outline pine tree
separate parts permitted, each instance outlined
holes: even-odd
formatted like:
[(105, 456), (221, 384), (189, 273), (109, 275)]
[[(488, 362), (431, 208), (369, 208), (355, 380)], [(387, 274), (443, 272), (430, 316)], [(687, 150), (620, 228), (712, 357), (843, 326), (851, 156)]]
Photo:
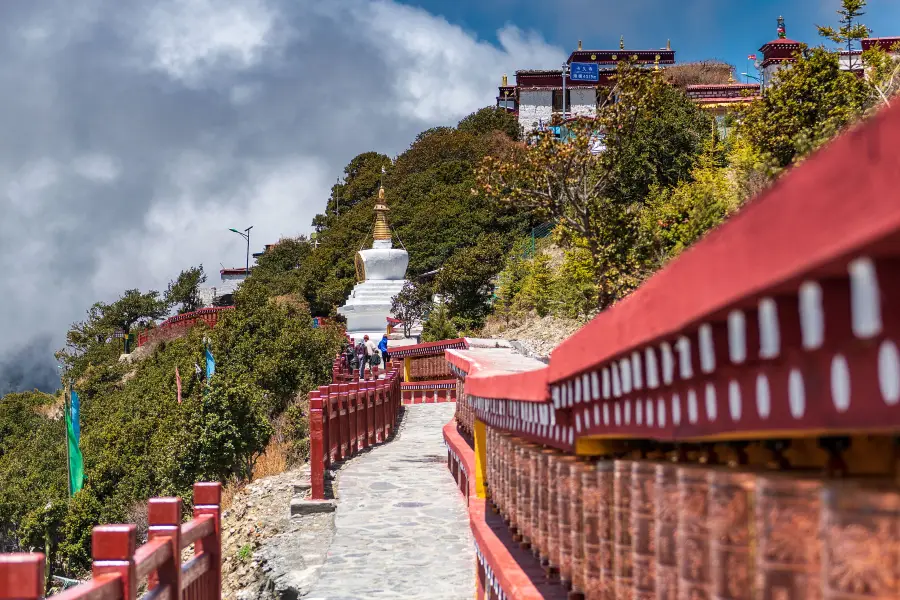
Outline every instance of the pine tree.
[(853, 54), (854, 49), (857, 42), (870, 36), (871, 30), (865, 25), (858, 22), (865, 14), (866, 0), (842, 0), (842, 6), (837, 12), (840, 16), (839, 21), (841, 25), (838, 29), (828, 26), (817, 26), (819, 34), (835, 43), (846, 47), (850, 69), (854, 69), (856, 64)]

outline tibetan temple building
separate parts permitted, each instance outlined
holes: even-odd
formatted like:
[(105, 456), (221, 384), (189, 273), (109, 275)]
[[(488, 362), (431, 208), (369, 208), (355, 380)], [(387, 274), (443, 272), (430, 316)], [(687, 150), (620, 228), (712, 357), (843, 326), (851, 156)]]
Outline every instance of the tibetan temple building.
[[(599, 81), (573, 80), (569, 74), (563, 83), (563, 69), (516, 71), (513, 85), (504, 74), (497, 98), (497, 106), (517, 115), (519, 124), (524, 132), (532, 131), (560, 117), (572, 117), (593, 116), (604, 96), (602, 90), (609, 86), (617, 64), (629, 58), (641, 66), (662, 70), (676, 64), (675, 53), (668, 41), (664, 48), (638, 50), (625, 48), (624, 39), (620, 39), (619, 50), (584, 50), (580, 41), (576, 50), (571, 53), (566, 62), (567, 69), (573, 63), (590, 63), (598, 65)], [(759, 96), (779, 69), (794, 62), (802, 44), (787, 38), (784, 19), (779, 16), (777, 38), (761, 46), (762, 60), (756, 63), (760, 73), (760, 83), (739, 83), (732, 77), (725, 83), (686, 85), (684, 89), (689, 98), (718, 117), (722, 117), (734, 107), (751, 101)], [(896, 52), (900, 37), (862, 39), (862, 50), (841, 53), (842, 68), (862, 72), (862, 52), (877, 45), (889, 52)]]

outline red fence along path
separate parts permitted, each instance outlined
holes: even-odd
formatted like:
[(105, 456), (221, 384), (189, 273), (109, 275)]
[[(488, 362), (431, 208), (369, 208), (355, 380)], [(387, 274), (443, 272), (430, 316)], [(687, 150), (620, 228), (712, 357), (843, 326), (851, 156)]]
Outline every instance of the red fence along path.
[(164, 321), (157, 327), (143, 331), (138, 334), (138, 347), (142, 346), (153, 339), (156, 335), (160, 335), (164, 332), (178, 332), (188, 329), (201, 322), (205, 323), (211, 328), (215, 327), (220, 316), (224, 311), (233, 310), (233, 306), (226, 307), (216, 307), (206, 308), (174, 316)]
[[(144, 598), (167, 598), (171, 600), (218, 600), (221, 596), (221, 483), (197, 483), (194, 487), (193, 519), (182, 523), (182, 504), (180, 498), (153, 498), (148, 503), (149, 541), (138, 548), (135, 524), (95, 526), (92, 535), (92, 579), (53, 597), (57, 600), (136, 600), (139, 585), (147, 581), (148, 593)], [(44, 576), (45, 558), (42, 553), (0, 555), (0, 600), (37, 600), (44, 597)], [(182, 563), (182, 551), (193, 546), (195, 555), (188, 562)]]
[[(364, 449), (388, 440), (395, 432), (401, 399), (401, 379), (399, 366), (390, 362), (385, 366), (384, 379), (339, 383), (323, 386), (309, 394), (310, 414), (310, 442), (311, 500), (321, 500), (325, 498), (324, 483), (324, 470), (336, 462), (350, 458)], [(335, 375), (340, 376), (339, 367), (336, 360)], [(334, 381), (342, 381), (337, 376)]]

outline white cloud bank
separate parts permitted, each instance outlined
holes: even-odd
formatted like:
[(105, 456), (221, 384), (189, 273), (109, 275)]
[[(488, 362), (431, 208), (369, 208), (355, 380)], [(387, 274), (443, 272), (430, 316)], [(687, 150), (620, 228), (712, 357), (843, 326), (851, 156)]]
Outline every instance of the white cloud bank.
[(6, 274), (0, 280), (0, 358), (36, 340), (53, 340), (41, 355), (49, 361), (53, 345), (61, 346), (65, 329), (96, 300), (112, 300), (126, 288), (161, 289), (182, 269), (202, 262), (214, 281), (221, 263), (231, 266), (243, 264), (245, 243), (227, 228), (253, 226), (253, 251), (283, 236), (308, 231), (311, 218), (323, 208), (330, 186), (350, 157), (370, 149), (397, 154), (424, 128), (453, 123), (474, 110), (493, 103), (500, 76), (524, 67), (551, 67), (563, 62), (564, 51), (546, 44), (538, 35), (509, 26), (498, 32), (498, 44), (488, 43), (425, 11), (387, 0), (166, 0), (162, 2), (87, 0), (76, 5), (61, 0), (30, 3), (0, 3), (1, 84), (6, 92), (0, 101), (0, 249)]

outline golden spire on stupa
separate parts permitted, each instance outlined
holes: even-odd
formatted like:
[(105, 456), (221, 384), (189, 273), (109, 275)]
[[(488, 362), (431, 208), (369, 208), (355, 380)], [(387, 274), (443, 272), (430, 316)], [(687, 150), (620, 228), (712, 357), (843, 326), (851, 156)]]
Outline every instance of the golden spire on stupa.
[(392, 240), (392, 235), (387, 220), (386, 214), (389, 210), (386, 204), (383, 184), (379, 189), (377, 202), (374, 208), (376, 215), (373, 237), (374, 240)]

